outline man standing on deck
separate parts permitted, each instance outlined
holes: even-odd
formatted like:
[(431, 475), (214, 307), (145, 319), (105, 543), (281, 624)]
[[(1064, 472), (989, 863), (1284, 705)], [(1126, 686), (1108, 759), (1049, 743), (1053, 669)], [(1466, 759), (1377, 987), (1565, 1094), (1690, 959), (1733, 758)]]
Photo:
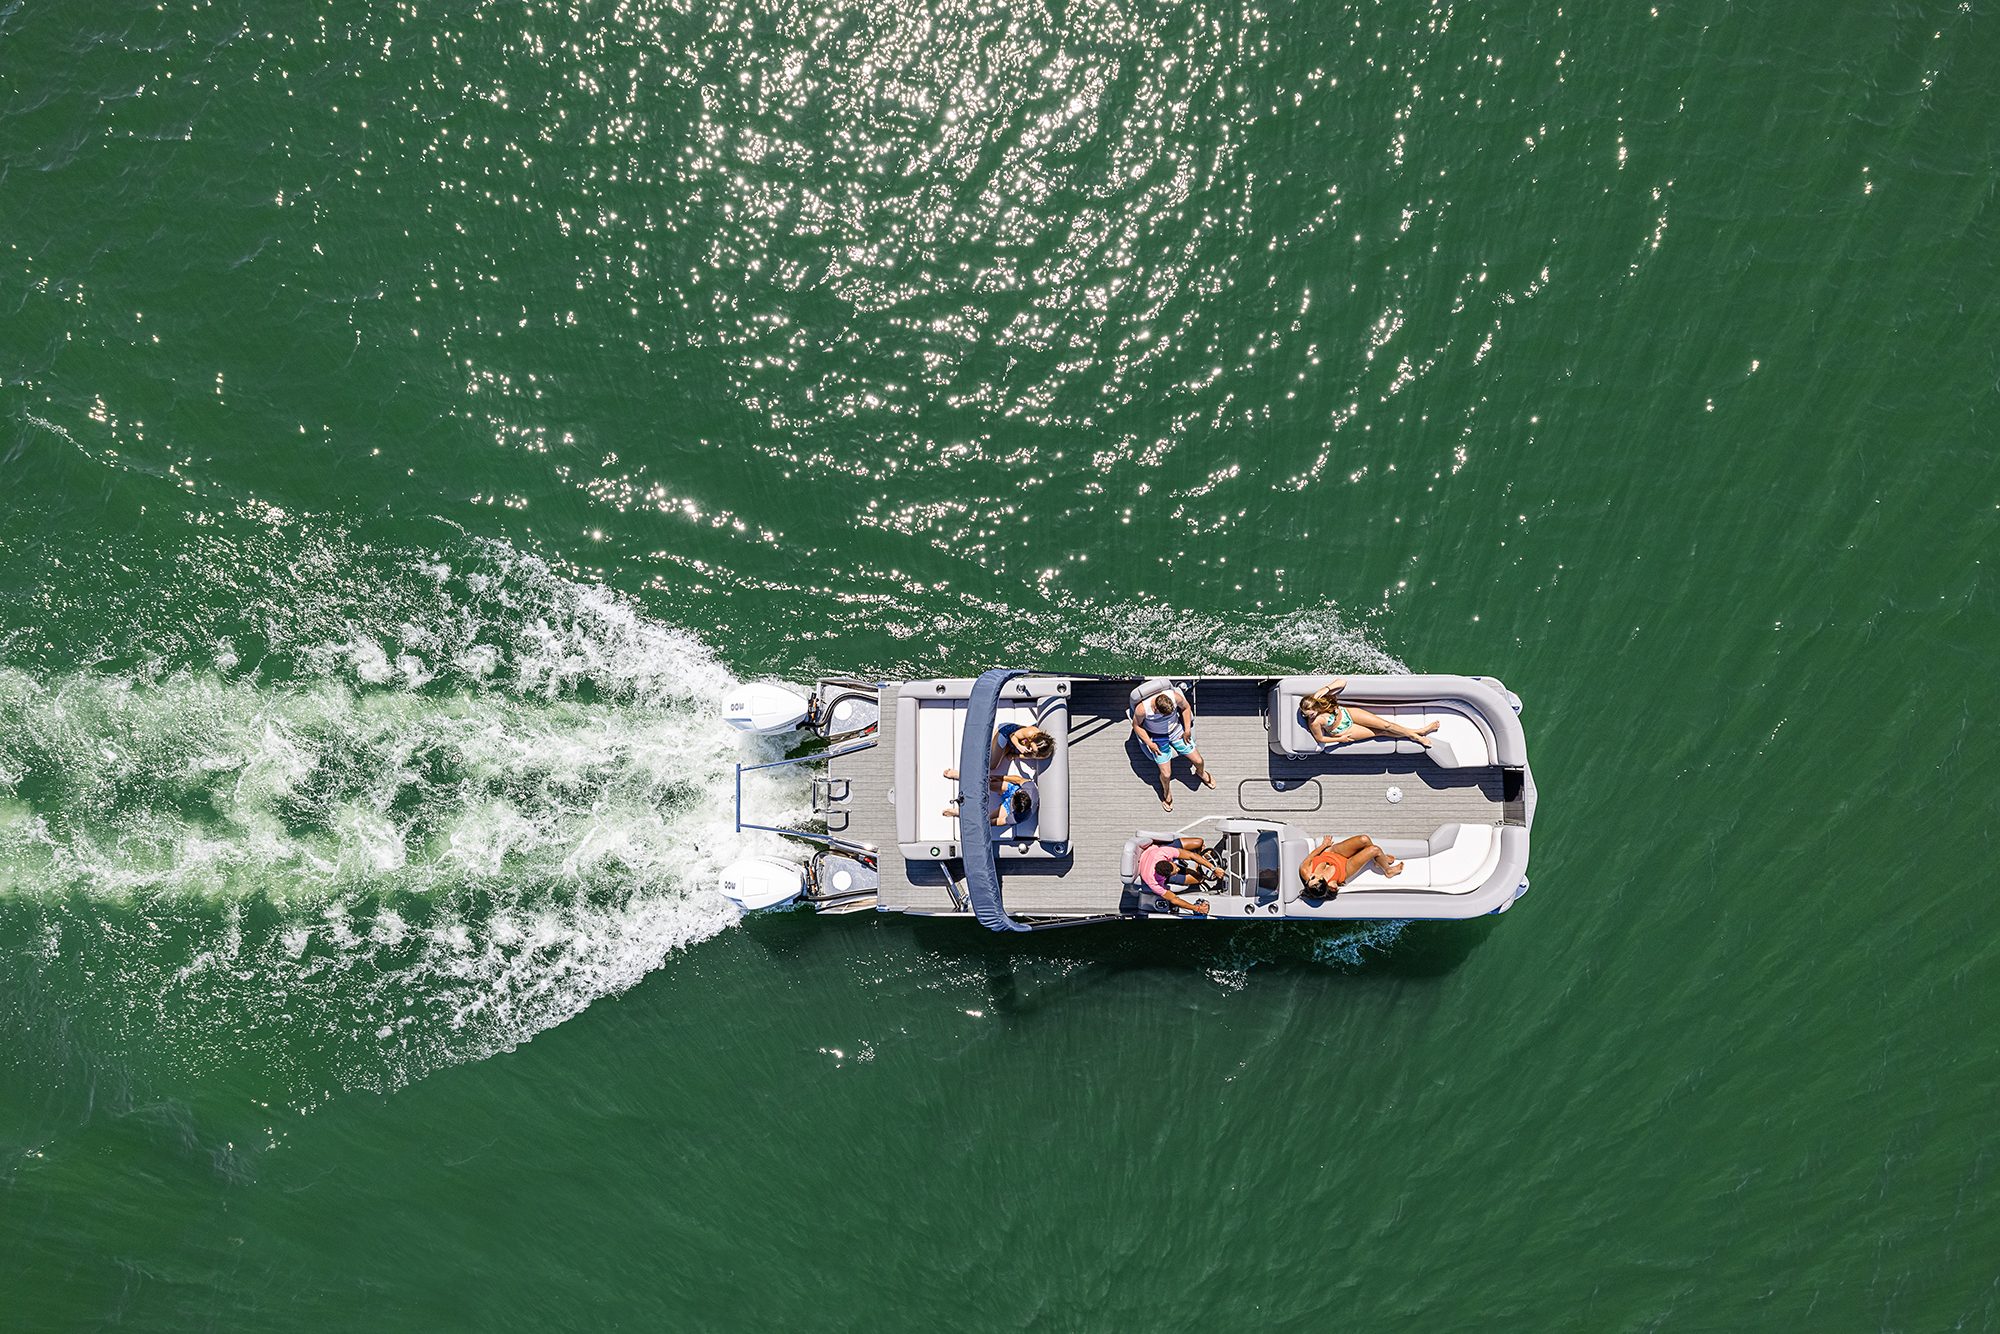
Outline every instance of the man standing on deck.
[(1157, 777), (1164, 810), (1173, 810), (1173, 798), (1170, 785), (1172, 763), (1177, 755), (1188, 757), (1204, 786), (1215, 787), (1215, 782), (1193, 741), (1194, 714), (1190, 703), (1181, 689), (1171, 687), (1134, 705), (1132, 713), (1132, 730), (1141, 747), (1157, 765)]

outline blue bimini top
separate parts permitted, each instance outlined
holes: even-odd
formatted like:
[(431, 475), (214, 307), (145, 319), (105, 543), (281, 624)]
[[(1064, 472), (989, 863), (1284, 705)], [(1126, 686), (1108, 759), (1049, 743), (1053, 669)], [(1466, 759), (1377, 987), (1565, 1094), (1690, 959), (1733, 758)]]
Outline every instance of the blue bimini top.
[[(986, 813), (989, 793), (987, 786), (991, 744), (1001, 688), (1010, 680), (1025, 673), (1018, 669), (993, 669), (982, 673), (976, 680), (967, 699), (961, 742), (960, 777), (960, 810), (972, 819), (972, 812)], [(994, 842), (990, 837), (960, 837), (966, 889), (978, 922), (994, 931), (1026, 931), (1031, 928), (1012, 919), (1004, 908)]]

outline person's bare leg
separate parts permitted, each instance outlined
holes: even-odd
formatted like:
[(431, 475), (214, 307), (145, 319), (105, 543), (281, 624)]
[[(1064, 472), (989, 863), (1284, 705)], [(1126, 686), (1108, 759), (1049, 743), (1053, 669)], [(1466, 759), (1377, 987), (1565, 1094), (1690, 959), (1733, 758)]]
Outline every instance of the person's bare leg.
[(1385, 877), (1393, 877), (1402, 871), (1403, 865), (1378, 845), (1371, 842), (1348, 860), (1350, 881), (1372, 862), (1379, 864)]
[(1210, 773), (1198, 749), (1190, 751), (1188, 756), (1204, 786), (1212, 788), (1216, 786), (1215, 780)]
[(1353, 721), (1378, 733), (1385, 733), (1399, 738), (1414, 740), (1427, 748), (1432, 744), (1424, 738), (1436, 731), (1439, 725), (1435, 720), (1420, 729), (1412, 729), (1402, 724), (1375, 714), (1371, 711), (1348, 704), (1348, 712)]
[(1363, 849), (1372, 845), (1373, 841), (1370, 836), (1362, 834), (1350, 837), (1332, 845), (1331, 851), (1345, 859), (1351, 859)]
[(1183, 849), (1187, 852), (1186, 860), (1193, 862), (1208, 869), (1219, 880), (1223, 877), (1223, 871), (1204, 852)]
[(1171, 811), (1173, 807), (1173, 799), (1171, 791), (1171, 761), (1159, 763), (1157, 767), (1157, 779), (1164, 810)]

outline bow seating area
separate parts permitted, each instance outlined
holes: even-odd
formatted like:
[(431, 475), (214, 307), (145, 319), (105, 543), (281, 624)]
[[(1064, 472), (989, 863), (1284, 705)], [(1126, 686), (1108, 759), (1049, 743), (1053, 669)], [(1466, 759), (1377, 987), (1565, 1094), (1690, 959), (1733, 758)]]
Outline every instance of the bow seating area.
[(1316, 740), (1299, 708), (1303, 700), (1339, 678), (1328, 676), (1291, 676), (1278, 679), (1268, 691), (1269, 747), (1276, 754), (1288, 756), (1333, 755), (1353, 756), (1424, 755), (1432, 763), (1446, 769), (1525, 764), (1525, 743), (1511, 703), (1499, 692), (1471, 678), (1371, 676), (1350, 678), (1339, 699), (1416, 730), (1434, 721), (1439, 725), (1428, 748), (1416, 741), (1386, 736), (1328, 746)]

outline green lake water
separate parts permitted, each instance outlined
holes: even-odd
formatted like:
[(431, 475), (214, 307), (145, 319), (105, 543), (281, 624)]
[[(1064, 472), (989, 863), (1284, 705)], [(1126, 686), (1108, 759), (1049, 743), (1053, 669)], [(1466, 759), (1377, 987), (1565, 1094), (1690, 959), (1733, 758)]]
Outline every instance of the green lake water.
[[(2000, 944), (1995, 943), (2000, 597), (2000, 13), (1983, 1), (1886, 6), (1030, 3), (69, 4), (0, 3), (0, 1327), (10, 1330), (1197, 1329), (2000, 1329)], [(1505, 918), (1389, 926), (1091, 929), (1014, 942), (950, 921), (734, 915), (718, 895), (738, 748), (716, 724), (730, 682), (829, 671), (967, 673), (998, 662), (1091, 670), (1434, 671), (1497, 674), (1521, 695), (1540, 796), (1529, 893)], [(804, 779), (755, 787), (760, 810), (798, 813)]]

